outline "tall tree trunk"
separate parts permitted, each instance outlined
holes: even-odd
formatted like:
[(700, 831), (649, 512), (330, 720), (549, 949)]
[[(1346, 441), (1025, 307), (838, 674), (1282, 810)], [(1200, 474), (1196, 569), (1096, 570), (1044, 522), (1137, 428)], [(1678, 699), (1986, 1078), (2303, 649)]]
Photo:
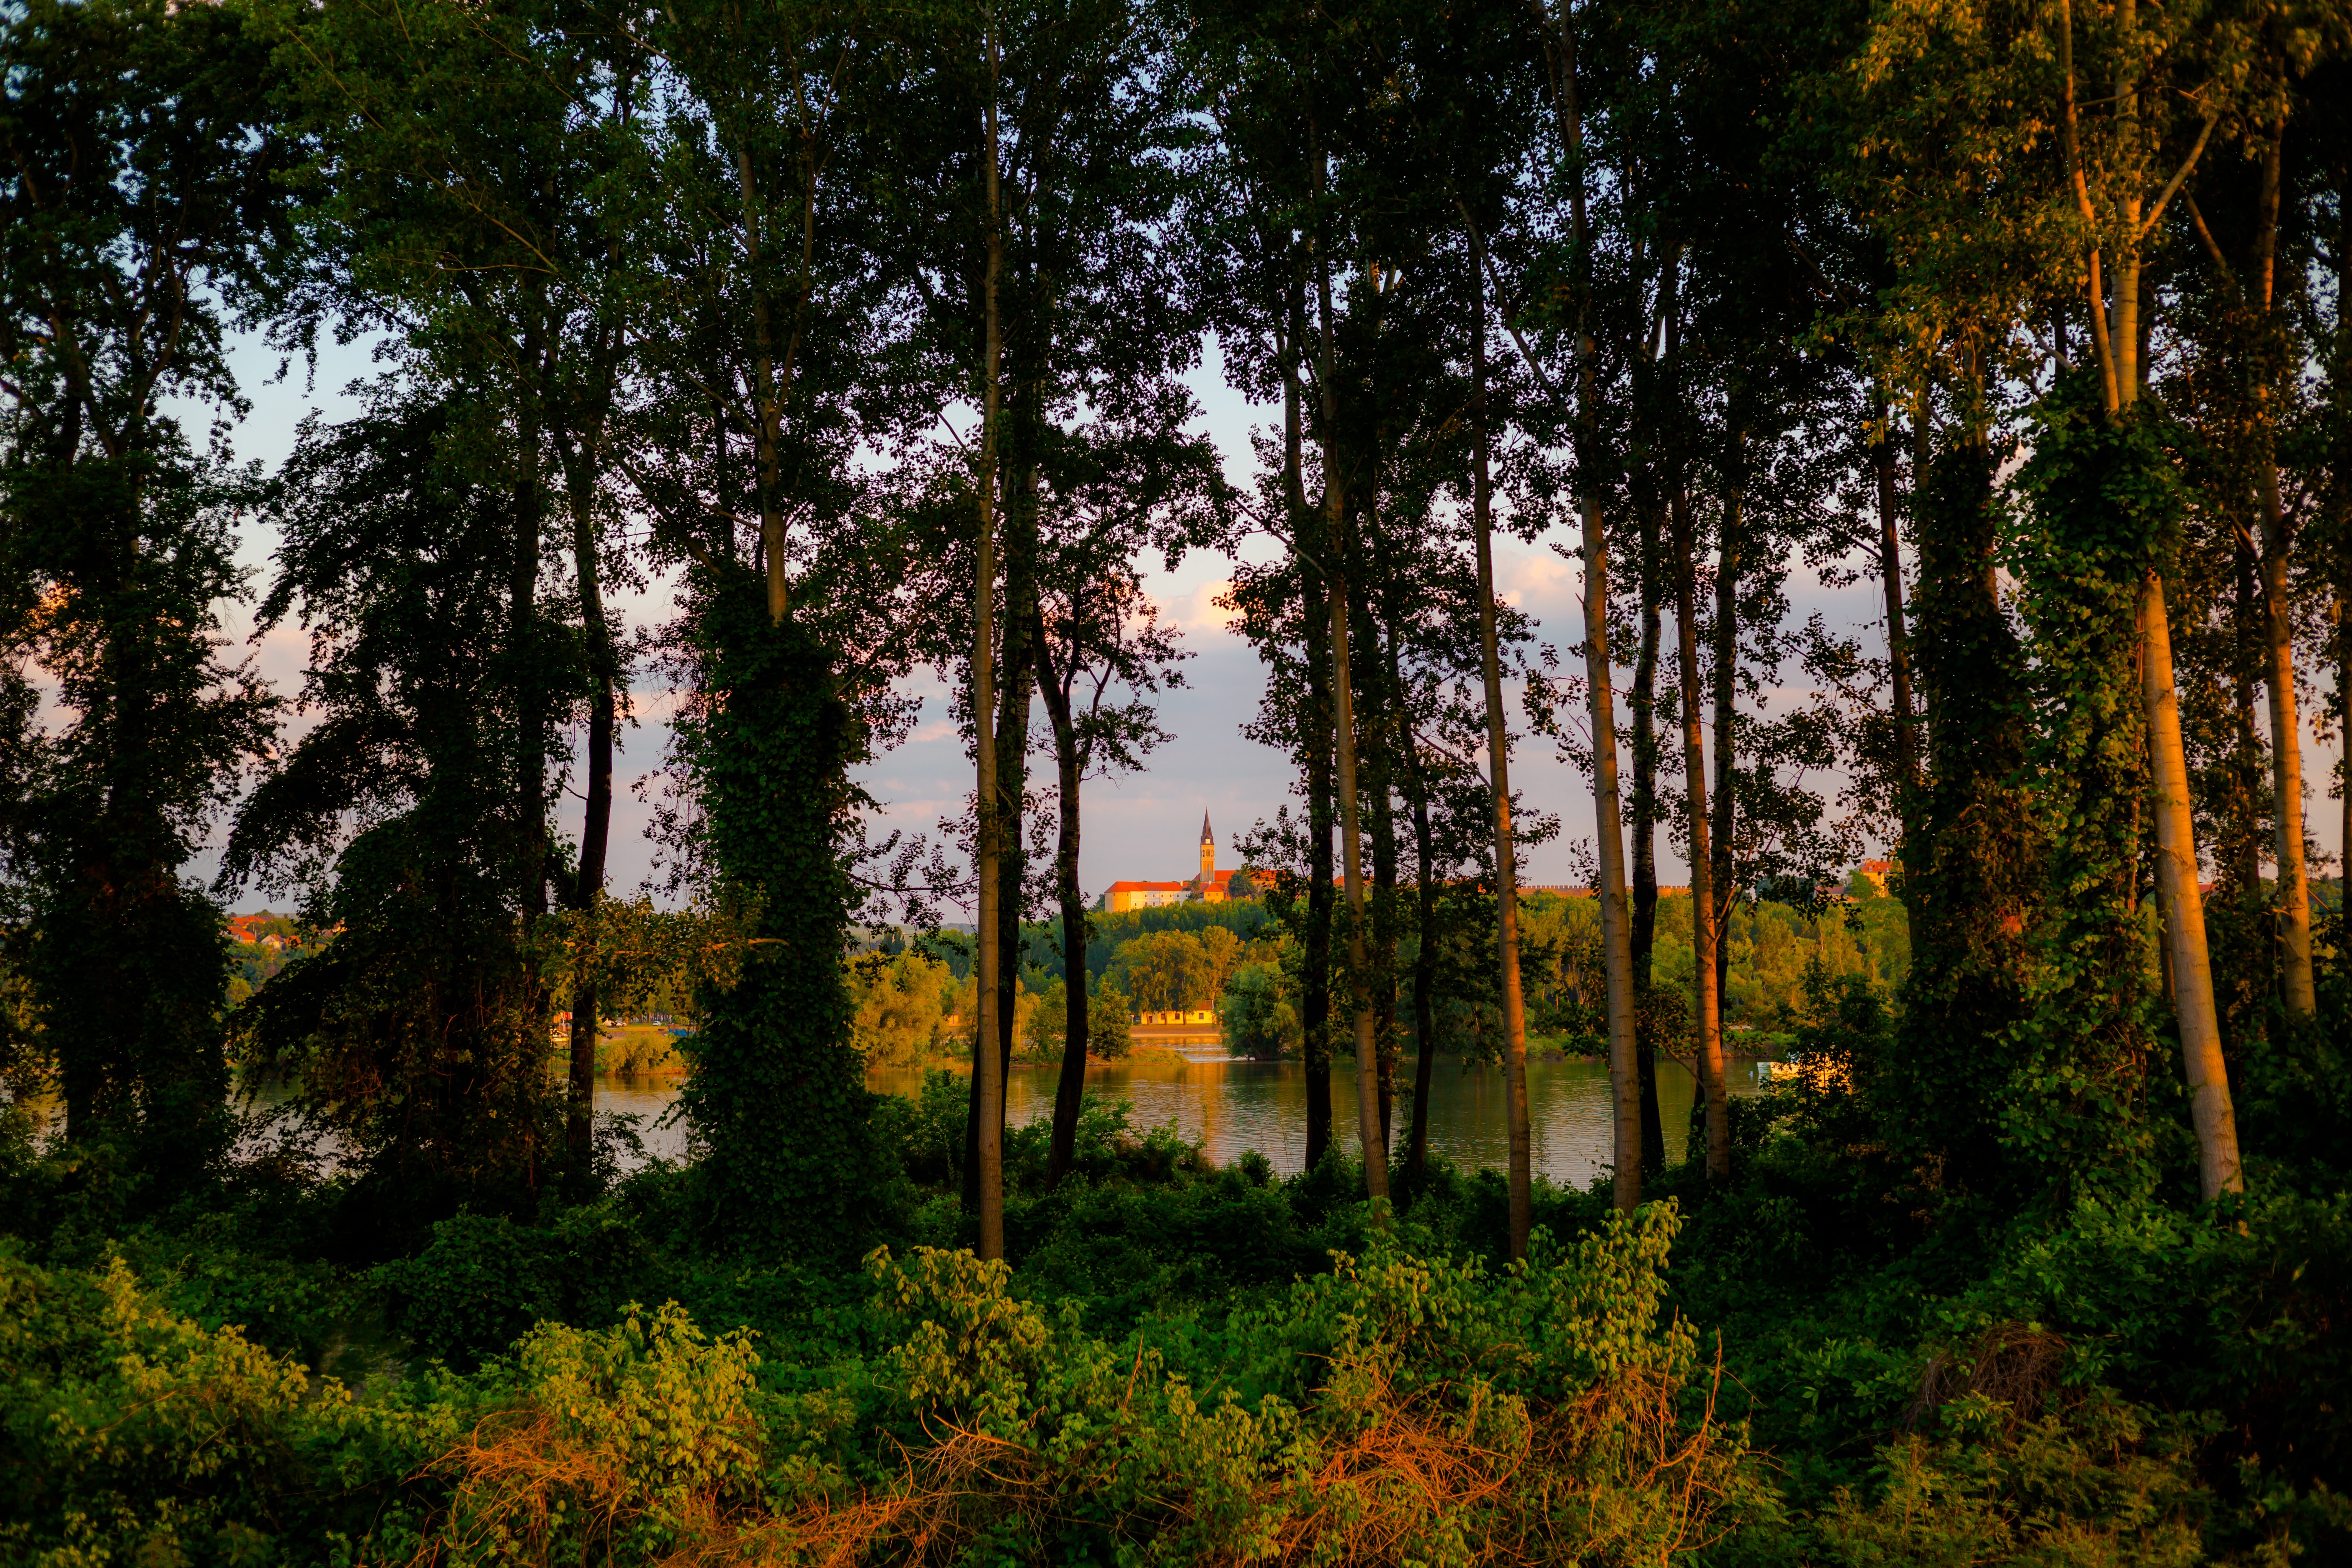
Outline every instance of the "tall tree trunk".
[(751, 300), (753, 338), (751, 361), (754, 425), (755, 480), (765, 581), (772, 621), (780, 625), (790, 609), (785, 529), (781, 501), (780, 440), (782, 400), (778, 393), (773, 320), (761, 262), (763, 207), (754, 178), (748, 143), (740, 142), (735, 154)]
[(1414, 1088), (1404, 1165), (1412, 1189), (1417, 1193), (1426, 1171), (1428, 1110), (1432, 1090), (1435, 1048), (1434, 994), (1439, 893), (1434, 867), (1428, 781), (1414, 733), (1409, 727), (1402, 739), (1416, 855), (1416, 928), (1420, 935), (1412, 975), (1416, 1048)]
[(1472, 522), (1478, 581), (1481, 649), (1496, 876), (1497, 959), (1501, 990), (1507, 1147), (1510, 1258), (1525, 1258), (1532, 1228), (1532, 1152), (1526, 1058), (1527, 1047), (1517, 888), (1516, 847), (1508, 773), (1509, 735), (1500, 673), (1491, 542), (1491, 431), (1487, 401), (1486, 321), (1483, 243), (1472, 229), (1474, 286), (1472, 418), (1474, 456)]
[(1639, 1204), (1642, 1186), (1641, 1116), (1623, 840), (1614, 724), (1614, 700), (1607, 627), (1608, 569), (1600, 468), (1604, 458), (1599, 433), (1597, 351), (1591, 322), (1591, 244), (1573, 14), (1562, 0), (1546, 41), (1554, 76), (1554, 100), (1570, 173), (1571, 239), (1576, 263), (1577, 459), (1595, 471), (1578, 476), (1585, 603), (1585, 660), (1592, 737), (1598, 872), (1612, 1105), (1613, 1205), (1628, 1212)]
[(599, 372), (577, 440), (560, 439), (572, 515), (574, 567), (592, 683), (587, 742), (585, 805), (577, 876), (569, 903), (583, 918), (580, 960), (575, 963), (570, 1033), (566, 1117), (566, 1153), (569, 1179), (576, 1194), (584, 1192), (592, 1153), (598, 999), (592, 963), (596, 945), (597, 904), (604, 888), (610, 828), (618, 662), (601, 595), (601, 565), (593, 510), (597, 468), (612, 384), (603, 351), (595, 355)]
[[(2263, 746), (2256, 725), (2254, 687), (2262, 673), (2263, 634), (2257, 605), (2260, 595), (2257, 558), (2242, 549), (2234, 551), (2237, 601), (2233, 635), (2231, 690), (2237, 731), (2235, 751), (2229, 763), (2230, 806), (2226, 819), (2226, 844), (2215, 847), (2237, 896), (2250, 905), (2262, 901), (2260, 824)], [(2262, 955), (2266, 971), (2273, 956), (2271, 932), (2265, 931)]]
[(1302, 574), (1307, 623), (1304, 652), (1308, 670), (1307, 925), (1304, 941), (1301, 1012), (1307, 1097), (1306, 1153), (1309, 1171), (1318, 1165), (1333, 1145), (1336, 1120), (1332, 1091), (1332, 938), (1336, 914), (1334, 891), (1335, 871), (1333, 844), (1337, 818), (1328, 627), (1332, 586), (1318, 569), (1309, 567)]
[[(2352, 907), (2352, 314), (2339, 305), (2328, 374), (2332, 480), (2326, 504), (2331, 514), (2335, 602), (2332, 609), (2336, 662), (2335, 683), (2336, 731), (2341, 750), (2338, 776), (2339, 835), (2337, 892), (2339, 911)], [(2334, 170), (2338, 215), (2336, 297), (2339, 303), (2352, 294), (2352, 168), (2339, 163)]]
[[(2208, 1200), (2223, 1191), (2242, 1191), (2232, 1107), (2221, 1052), (2207, 936), (2197, 878), (2197, 855), (2161, 575), (2149, 573), (2142, 592), (2143, 693), (2152, 767), (2158, 849), (2157, 889), (2172, 967), (2178, 1021), (2200, 1150), (2200, 1184)], [(2142, 359), (2141, 267), (2136, 238), (2127, 241), (2116, 267), (2112, 331), (2102, 280), (2100, 250), (2087, 252), (2086, 304), (2103, 374), (2107, 414), (2113, 420), (2127, 417), (2139, 398)], [(2095, 225), (2098, 216), (2090, 199), (2077, 138), (2071, 0), (2061, 0), (2059, 39), (2063, 91), (2063, 151), (2082, 216)], [(2139, 152), (2137, 54), (2128, 47), (2116, 52), (2119, 67), (2112, 100), (2119, 139), (2128, 152)], [(2147, 231), (2137, 191), (2121, 202), (2122, 233), (2136, 237)], [(2134, 40), (2136, 0), (2120, 0), (2115, 18), (2123, 39)]]
[(984, 24), (988, 78), (982, 144), (988, 229), (983, 285), (984, 335), (982, 395), (983, 416), (977, 488), (977, 517), (971, 697), (976, 752), (976, 1009), (974, 1093), (979, 1126), (971, 1145), (977, 1188), (978, 1254), (991, 1261), (1004, 1257), (1002, 1170), (1004, 1084), (1001, 1058), (989, 1047), (998, 1033), (1002, 828), (998, 816), (997, 757), (991, 717), (994, 705), (994, 637), (995, 517), (1003, 337), (999, 294), (1004, 263), (999, 173), (1000, 144), (996, 95), (999, 46), (992, 10)]
[[(1656, 861), (1658, 742), (1656, 734), (1654, 689), (1662, 628), (1658, 600), (1657, 531), (1654, 506), (1645, 501), (1640, 503), (1641, 595), (1641, 635), (1633, 689), (1634, 780), (1632, 803), (1633, 847), (1631, 945), (1632, 977), (1637, 994), (1645, 997), (1652, 985), (1656, 910), (1659, 899)], [(1663, 1173), (1666, 1163), (1662, 1111), (1658, 1098), (1654, 1029), (1636, 1026), (1636, 1070), (1639, 1081), (1643, 1161), (1645, 1176)]]
[(2189, 792), (2161, 577), (2151, 572), (2143, 585), (2144, 673), (2158, 852), (2158, 886), (2174, 978), (2181, 1046), (2200, 1153), (2200, 1190), (2205, 1200), (2243, 1190), (2232, 1104), (2220, 1036), (2198, 877)]
[(1038, 390), (1034, 379), (1022, 388), (1011, 426), (1013, 442), (1009, 505), (1003, 519), (1005, 600), (1000, 650), (996, 746), (1000, 868), (998, 921), (1000, 960), (996, 1041), (1000, 1085), (1008, 1084), (1018, 1015), (1017, 1000), (1024, 950), (1020, 929), (1027, 872), (1025, 810), (1028, 737), (1034, 654), (1028, 630), (1038, 616), (1035, 575), (1037, 530), (1035, 444)]
[(1355, 1074), (1360, 1144), (1367, 1198), (1381, 1204), (1388, 1199), (1387, 1160), (1378, 1101), (1378, 1050), (1373, 1006), (1370, 994), (1370, 963), (1367, 935), (1369, 918), (1362, 860), (1360, 782), (1355, 742), (1346, 575), (1334, 570), (1331, 619), (1331, 660), (1336, 703), (1335, 726), (1342, 863), (1348, 913), (1350, 1003), (1354, 1019)]
[(1897, 817), (1904, 835), (1907, 837), (1916, 826), (1916, 739), (1914, 728), (1909, 639), (1906, 621), (1898, 522), (1900, 506), (1893, 423), (1883, 389), (1873, 387), (1874, 436), (1871, 447), (1878, 510), (1880, 573), (1886, 623)]
[(1073, 1165), (1076, 1131), (1082, 1104), (1090, 1023), (1088, 1010), (1087, 920), (1079, 888), (1080, 793), (1084, 769), (1069, 697), (1074, 671), (1058, 668), (1039, 612), (1032, 610), (1031, 641), (1035, 656), (1037, 683), (1053, 731), (1057, 773), (1058, 833), (1055, 863), (1056, 893), (1061, 921), (1066, 995), (1065, 1046), (1057, 1080), (1047, 1176), (1048, 1187), (1057, 1185)]
[[(1311, 551), (1297, 551), (1302, 598), (1302, 654), (1306, 668), (1307, 700), (1302, 736), (1307, 797), (1307, 912), (1300, 1005), (1306, 1089), (1306, 1167), (1312, 1172), (1330, 1148), (1333, 1127), (1328, 1029), (1333, 866), (1331, 849), (1334, 814), (1328, 662), (1326, 651), (1328, 585)], [(1305, 332), (1304, 284), (1294, 275), (1287, 302), (1288, 331), (1282, 358), (1285, 385), (1285, 487), (1294, 533), (1314, 533), (1317, 515), (1306, 501), (1303, 481), (1302, 416), (1299, 357)]]
[[(2312, 927), (2305, 838), (2301, 743), (2288, 582), (2290, 536), (2279, 489), (2274, 392), (2265, 380), (2258, 384), (2256, 483), (2260, 512), (2266, 665), (2276, 831), (2278, 931), (2286, 1010), (2291, 1016), (2309, 1016), (2316, 1012)], [(2255, 236), (2255, 295), (2266, 336), (2284, 335), (2274, 309), (2274, 279), (2284, 121), (2282, 114), (2265, 145)]]
[(1310, 98), (1307, 115), (1311, 185), (1318, 214), (1312, 234), (1318, 335), (1319, 440), (1322, 457), (1329, 572), (1330, 660), (1343, 875), (1349, 919), (1350, 1005), (1353, 1010), (1359, 1133), (1367, 1198), (1379, 1205), (1388, 1199), (1388, 1171), (1377, 1101), (1377, 1048), (1369, 985), (1368, 915), (1363, 876), (1360, 792), (1349, 624), (1351, 597), (1347, 572), (1347, 510), (1339, 449), (1339, 412), (1329, 258), (1319, 216), (1327, 179), (1318, 121)]
[(1689, 855), (1694, 934), (1696, 1042), (1702, 1089), (1706, 1098), (1706, 1166), (1709, 1183), (1721, 1184), (1729, 1179), (1729, 1133), (1717, 989), (1717, 954), (1721, 933), (1712, 890), (1712, 866), (1696, 624), (1697, 603), (1691, 521), (1687, 507), (1676, 509), (1674, 542), (1679, 676), (1689, 824)]
[(1395, 963), (1399, 942), (1396, 916), (1397, 852), (1393, 785), (1395, 738), (1400, 721), (1399, 655), (1392, 633), (1383, 639), (1380, 625), (1368, 612), (1362, 618), (1361, 636), (1381, 658), (1365, 686), (1373, 713), (1368, 729), (1372, 740), (1366, 773), (1367, 793), (1371, 805), (1371, 926), (1376, 977), (1374, 1020), (1379, 1068), (1378, 1105), (1382, 1148), (1392, 1147), (1394, 1082), (1397, 1054)]
[[(1736, 421), (1732, 429), (1731, 487), (1725, 499), (1715, 598), (1712, 668), (1716, 751), (1710, 874), (1715, 943), (1714, 1029), (1719, 1044), (1722, 1027), (1722, 997), (1727, 986), (1728, 934), (1732, 909), (1738, 894), (1735, 849), (1737, 682), (1739, 583), (1745, 568), (1745, 427)], [(1694, 918), (1701, 908), (1694, 888)]]
[(518, 468), (513, 501), (513, 533), (509, 568), (509, 632), (516, 716), (515, 790), (521, 906), (527, 920), (547, 913), (548, 849), (546, 831), (544, 696), (537, 674), (533, 645), (539, 634), (535, 595), (540, 565), (541, 529), (544, 504), (541, 477), (544, 409), (551, 353), (544, 342), (544, 304), (534, 302), (524, 331), (517, 433)]
[(1477, 547), (1477, 637), (1480, 675), (1486, 688), (1486, 801), (1494, 814), (1494, 924), (1496, 962), (1503, 984), (1503, 1115), (1510, 1154), (1510, 1257), (1527, 1258), (1527, 1242), (1536, 1224), (1536, 1144), (1527, 1105), (1527, 1002), (1519, 972), (1519, 844), (1510, 823), (1510, 718), (1503, 706), (1503, 658), (1494, 619), (1494, 431), (1486, 421), (1486, 249), (1474, 227), (1470, 232), (1470, 535)]

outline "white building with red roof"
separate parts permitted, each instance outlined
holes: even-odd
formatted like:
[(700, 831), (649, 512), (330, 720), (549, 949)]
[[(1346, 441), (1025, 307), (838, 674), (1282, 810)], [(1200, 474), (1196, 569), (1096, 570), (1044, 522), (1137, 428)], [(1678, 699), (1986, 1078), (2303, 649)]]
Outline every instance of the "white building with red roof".
[[(1174, 881), (1132, 880), (1114, 881), (1105, 892), (1102, 906), (1109, 912), (1168, 906), (1197, 900), (1213, 903), (1255, 897), (1247, 883), (1245, 868), (1220, 868), (1215, 866), (1215, 843), (1208, 815), (1204, 812), (1199, 845), (1199, 873), (1193, 879)], [(1236, 878), (1244, 879), (1239, 889), (1234, 885)]]

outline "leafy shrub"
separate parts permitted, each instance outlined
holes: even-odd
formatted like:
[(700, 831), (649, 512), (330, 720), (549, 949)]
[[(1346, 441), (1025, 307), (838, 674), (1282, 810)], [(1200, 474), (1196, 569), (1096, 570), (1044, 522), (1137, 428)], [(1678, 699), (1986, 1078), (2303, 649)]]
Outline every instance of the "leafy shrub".
[(682, 1545), (721, 1550), (740, 1521), (763, 1519), (769, 1437), (753, 1374), (760, 1363), (743, 1331), (709, 1339), (673, 1303), (647, 1316), (632, 1304), (618, 1325), (598, 1332), (545, 1324), (522, 1340), (511, 1363), (490, 1373), (509, 1385), (508, 1395), (430, 1464), (430, 1473), (449, 1483), (453, 1494), (434, 1522), (431, 1550), (460, 1563), (658, 1562)]
[(163, 1307), (118, 1259), (100, 1273), (37, 1268), (0, 1247), (0, 1559), (50, 1563), (268, 1562), (277, 1556), (288, 1502), (306, 1490), (305, 1447), (337, 1436), (346, 1407), (342, 1392), (331, 1383), (315, 1390), (300, 1365), (248, 1342), (235, 1327), (209, 1331)]
[(395, 1325), (422, 1353), (467, 1371), (508, 1347), (542, 1319), (600, 1324), (615, 1316), (631, 1289), (656, 1282), (650, 1249), (638, 1231), (604, 1205), (567, 1210), (549, 1227), (523, 1226), (500, 1217), (465, 1214), (434, 1225), (432, 1242), (417, 1256), (382, 1266), (373, 1273)]
[(2159, 1417), (2098, 1390), (2068, 1408), (2023, 1418), (2014, 1405), (1980, 1392), (1967, 1394), (1939, 1412), (1937, 1436), (1907, 1436), (1880, 1450), (1873, 1501), (1842, 1490), (1819, 1522), (1822, 1562), (1843, 1568), (1974, 1568), (1980, 1564), (2033, 1563), (2073, 1568), (2184, 1568), (2209, 1561), (2201, 1529), (2211, 1500), (2192, 1466), (2194, 1425)]

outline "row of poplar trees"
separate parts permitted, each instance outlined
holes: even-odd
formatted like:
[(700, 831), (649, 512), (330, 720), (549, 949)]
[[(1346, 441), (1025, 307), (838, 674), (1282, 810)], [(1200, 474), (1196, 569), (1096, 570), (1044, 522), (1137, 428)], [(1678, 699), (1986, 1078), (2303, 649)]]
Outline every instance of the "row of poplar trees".
[[(948, 677), (976, 766), (968, 836), (980, 984), (964, 1196), (983, 1254), (1003, 1255), (1003, 1110), (1022, 917), (1049, 908), (1081, 952), (1080, 789), (1162, 740), (1150, 700), (1181, 657), (1142, 590), (1146, 562), (1257, 539), (1228, 604), (1268, 671), (1250, 734), (1296, 758), (1301, 805), (1251, 838), (1295, 951), (1313, 1162), (1334, 1146), (1331, 1055), (1352, 1040), (1364, 1188), (1386, 1199), (1400, 1004), (1426, 1045), (1445, 994), (1492, 998), (1508, 1094), (1512, 1248), (1527, 1246), (1531, 1179), (1516, 860), (1559, 816), (1509, 787), (1513, 734), (1541, 733), (1591, 780), (1600, 942), (1575, 968), (1610, 1052), (1619, 1205), (1664, 1165), (1651, 968), (1662, 849), (1690, 868), (1706, 1173), (1730, 1174), (1721, 998), (1736, 900), (1818, 880), (1870, 831), (1895, 844), (1916, 955), (1889, 1067), (1897, 1157), (1988, 1197), (2154, 1169), (2185, 1121), (2208, 1198), (2240, 1184), (2229, 1064), (2320, 1007), (2302, 738), (2344, 720), (2352, 550), (2342, 6), (1895, 3), (973, 4), (30, 0), (2, 16), (0, 425), (0, 844), (8, 872), (5, 1068), (21, 1087), (55, 1075), (70, 1136), (170, 1173), (225, 1157), (231, 1052), (333, 1135), (388, 1223), (594, 1183), (594, 1021), (658, 960), (700, 975), (693, 1182), (713, 1233), (756, 1249), (854, 1246), (887, 1200), (837, 959), (874, 890), (938, 889), (946, 871), (866, 835), (852, 770), (908, 732), (911, 672)], [(708, 920), (675, 930), (605, 894), (616, 756), (635, 723), (631, 690), (677, 690), (657, 829)], [(275, 475), (229, 460), (238, 370), (336, 336), (373, 348), (354, 418), (310, 426)], [(241, 882), (297, 889), (335, 941), (226, 1016), (217, 895)], [(250, 519), (278, 534), (255, 619), (308, 638), (300, 725), (220, 629), (255, 584), (235, 551)], [(1494, 590), (1498, 530), (1573, 560), (1585, 614), (1554, 648)], [(1185, 386), (1212, 341), (1229, 380), (1266, 410), (1250, 484), (1230, 485)], [(1884, 626), (1865, 642), (1790, 612), (1795, 571), (1878, 586)], [(1070, 1163), (1089, 1006), (1074, 963), (1052, 1167)], [(633, 638), (613, 602), (656, 581), (677, 584), (675, 622)], [(1426, 1158), (1427, 1048), (1400, 1173)], [(568, 1078), (548, 1083), (548, 1027), (569, 1010)], [(188, 868), (225, 822), (219, 883)]]

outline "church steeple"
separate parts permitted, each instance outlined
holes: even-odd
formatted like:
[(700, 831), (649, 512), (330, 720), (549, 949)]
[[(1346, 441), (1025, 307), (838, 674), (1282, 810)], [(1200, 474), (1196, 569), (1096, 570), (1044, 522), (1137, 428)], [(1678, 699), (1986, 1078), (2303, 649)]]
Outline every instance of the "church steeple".
[(1211, 889), (1214, 882), (1215, 845), (1208, 814), (1204, 811), (1200, 845), (1201, 886), (1204, 894)]

